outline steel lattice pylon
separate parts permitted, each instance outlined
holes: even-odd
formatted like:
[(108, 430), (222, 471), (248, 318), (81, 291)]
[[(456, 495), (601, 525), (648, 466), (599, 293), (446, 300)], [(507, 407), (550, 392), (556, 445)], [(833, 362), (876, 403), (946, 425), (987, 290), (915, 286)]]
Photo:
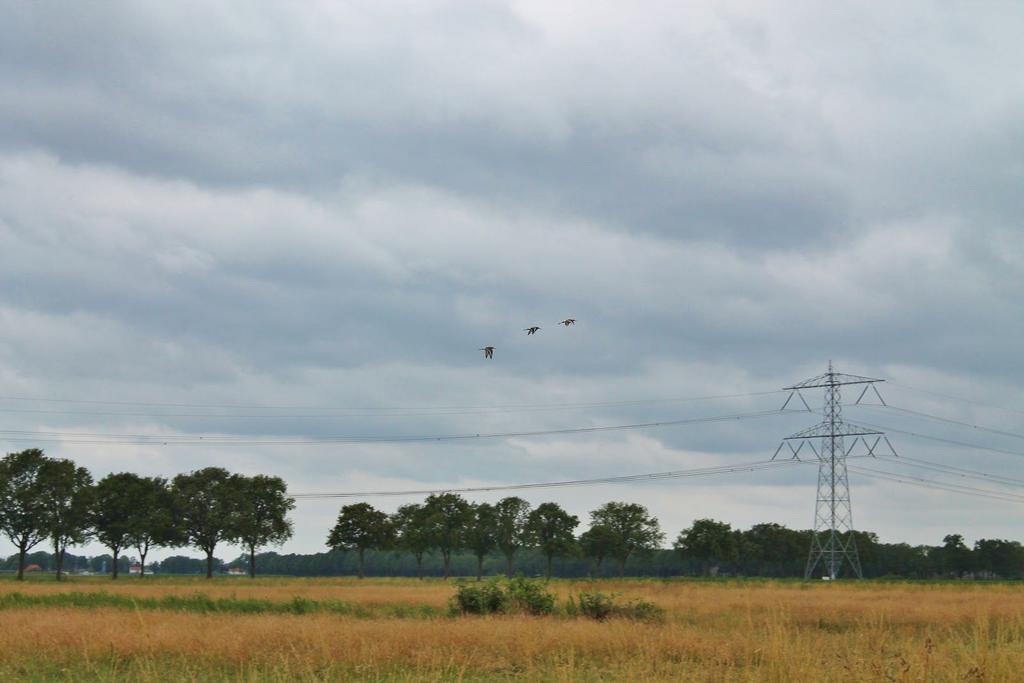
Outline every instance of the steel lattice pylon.
[[(831, 579), (836, 580), (845, 561), (858, 579), (863, 577), (855, 540), (846, 460), (861, 443), (866, 451), (862, 455), (874, 456), (884, 440), (889, 454), (896, 455), (891, 444), (883, 433), (845, 422), (842, 417), (841, 387), (846, 385), (864, 384), (858, 404), (871, 389), (884, 406), (884, 401), (874, 385), (882, 380), (834, 372), (831, 362), (826, 373), (784, 389), (792, 392), (784, 405), (783, 410), (795, 396), (810, 410), (800, 391), (804, 389), (824, 388), (824, 420), (819, 424), (786, 438), (776, 451), (775, 458), (787, 444), (794, 459), (800, 459), (800, 452), (806, 445), (816, 455), (819, 463), (814, 525), (811, 546), (805, 571), (805, 579), (810, 579), (819, 568)], [(816, 441), (820, 443), (820, 451), (813, 445)], [(870, 444), (868, 437), (874, 437)]]

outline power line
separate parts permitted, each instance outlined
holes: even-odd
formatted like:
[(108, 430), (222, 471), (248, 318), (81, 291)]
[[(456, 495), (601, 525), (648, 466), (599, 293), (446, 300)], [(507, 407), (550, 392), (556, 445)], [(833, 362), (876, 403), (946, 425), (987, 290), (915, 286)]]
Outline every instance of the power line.
[[(422, 489), (303, 493), (296, 493), (291, 497), (302, 500), (415, 496), (448, 493), (473, 493), (572, 487), (678, 479), (768, 470), (796, 464), (817, 464), (813, 461), (790, 459), (748, 462), (734, 465), (598, 478), (472, 487), (454, 487)], [(1024, 497), (1009, 493), (948, 483), (859, 466), (850, 466), (850, 469), (868, 476), (926, 488), (1014, 502), (1024, 502)], [(903, 457), (886, 461), (898, 464), (910, 464), (905, 461), (942, 468), (939, 464)], [(950, 466), (950, 469), (985, 477), (998, 476)], [(850, 459), (865, 458), (870, 456), (850, 456)], [(1022, 480), (1009, 480), (1015, 483), (1024, 484)]]
[(1024, 410), (994, 404), (949, 394), (918, 388), (890, 380), (887, 382), (891, 385), (917, 392), (937, 397), (944, 398), (996, 409), (1019, 414), (1024, 415)]
[[(480, 412), (514, 412), (611, 407), (623, 407), (661, 403), (673, 403), (755, 397), (782, 393), (778, 390), (688, 397), (640, 399), (618, 401), (521, 404), (502, 404), (487, 406), (431, 406), (383, 408), (361, 407), (286, 406), (276, 405), (184, 403), (44, 398), (16, 396), (0, 396), (0, 401), (43, 402), (48, 403), (90, 405), (105, 405), (183, 408), (269, 410), (296, 410), (321, 411), (328, 415), (342, 414), (357, 417), (366, 417), (379, 415), (434, 414), (476, 414)], [(97, 411), (68, 411), (33, 409), (8, 409), (0, 408), (0, 412), (20, 412), (29, 413), (103, 415), (155, 417), (267, 417), (267, 415), (248, 415), (133, 413)], [(301, 417), (294, 415), (285, 415), (289, 417)]]
[(890, 410), (955, 425), (967, 427), (977, 430), (1013, 438), (1024, 439), (1024, 434), (999, 429), (976, 424), (948, 418), (906, 408), (891, 405), (883, 406), (879, 406), (868, 404), (856, 404), (857, 407), (881, 410)]
[(256, 439), (244, 436), (214, 435), (194, 436), (96, 433), (50, 432), (19, 430), (0, 430), (0, 434), (14, 434), (4, 439), (8, 441), (26, 441), (48, 443), (120, 445), (189, 445), (212, 444), (255, 445), (376, 444), (475, 440), (594, 433), (721, 422), (804, 412), (800, 411), (783, 411), (773, 410), (696, 418), (616, 425), (507, 432), (436, 435), (380, 436), (334, 436), (281, 439)]
[(890, 427), (865, 422), (861, 422), (862, 425), (878, 429), (922, 439), (977, 450), (1024, 457), (1024, 452), (1008, 450), (996, 447), (984, 446), (947, 438), (929, 435), (907, 430), (902, 430)]
[(323, 493), (298, 493), (291, 496), (300, 499), (319, 499), (410, 496), (415, 495), (429, 495), (445, 493), (469, 493), (571, 487), (674, 479), (774, 469), (780, 466), (799, 464), (798, 460), (768, 460), (725, 466), (700, 468), (643, 474), (547, 482), (473, 487), (455, 487), (428, 489)]
[(1024, 486), (1024, 480), (1016, 479), (970, 469), (951, 466), (902, 455), (896, 458), (885, 460), (891, 463), (930, 470), (945, 474), (995, 483), (1007, 486)]
[(533, 406), (460, 408), (382, 409), (372, 412), (357, 412), (338, 409), (322, 409), (334, 411), (314, 414), (280, 413), (182, 413), (39, 409), (31, 408), (0, 408), (0, 413), (19, 414), (71, 415), (123, 417), (223, 419), (319, 419), (420, 417), (507, 414), (583, 410), (598, 408), (628, 407), (658, 403), (710, 400), (714, 398), (733, 398), (739, 395), (684, 399), (653, 399), (649, 400), (593, 403), (539, 405)]
[(919, 487), (956, 493), (1011, 502), (1024, 502), (1024, 496), (1018, 496), (1010, 493), (946, 483), (918, 477), (857, 466), (849, 466), (850, 470), (871, 477), (885, 479)]

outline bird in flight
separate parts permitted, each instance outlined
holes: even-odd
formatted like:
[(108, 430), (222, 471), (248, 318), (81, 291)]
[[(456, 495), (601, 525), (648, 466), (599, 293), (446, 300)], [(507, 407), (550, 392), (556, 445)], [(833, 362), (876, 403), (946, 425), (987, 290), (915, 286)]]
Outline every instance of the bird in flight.
[(571, 325), (574, 325), (576, 321), (572, 318), (568, 318), (558, 323), (560, 324), (567, 327)]
[(537, 331), (541, 329), (539, 326), (530, 326), (532, 327), (524, 328), (524, 330), (528, 336), (530, 335), (534, 335)]
[(493, 353), (496, 347), (491, 346), (487, 346), (480, 349), (480, 350), (484, 351), (485, 357), (487, 359), (493, 359)]

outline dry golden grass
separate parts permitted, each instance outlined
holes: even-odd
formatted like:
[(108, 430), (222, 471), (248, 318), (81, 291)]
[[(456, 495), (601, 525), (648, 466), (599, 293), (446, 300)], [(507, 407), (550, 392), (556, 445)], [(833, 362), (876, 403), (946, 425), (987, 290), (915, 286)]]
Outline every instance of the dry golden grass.
[[(894, 681), (1016, 681), (1024, 678), (1024, 592), (1011, 584), (928, 584), (652, 581), (555, 582), (551, 586), (563, 596), (572, 590), (595, 589), (652, 601), (668, 610), (665, 623), (603, 622), (562, 617), (358, 618), (321, 614), (229, 615), (136, 610), (35, 607), (5, 610), (0, 640), (0, 677), (160, 680), (312, 680), (335, 679), (404, 680), (611, 680), (784, 681), (805, 680)], [(444, 605), (453, 589), (441, 581), (324, 579), (193, 580), (88, 580), (58, 585), (44, 581), (0, 582), (0, 592), (108, 591), (154, 598), (173, 593), (288, 601), (295, 597), (372, 604)]]
[(312, 600), (336, 600), (371, 605), (427, 604), (438, 607), (444, 607), (452, 593), (452, 584), (434, 580), (420, 582), (406, 579), (357, 579), (345, 577), (301, 578), (258, 578), (254, 580), (243, 577), (219, 578), (212, 580), (188, 577), (121, 577), (115, 581), (107, 577), (73, 577), (58, 583), (50, 577), (32, 577), (36, 580), (19, 583), (15, 581), (0, 581), (0, 594), (15, 592), (26, 594), (52, 594), (73, 591), (101, 591), (136, 597), (158, 598), (168, 595), (188, 596), (200, 592), (213, 598), (257, 599), (287, 602), (297, 597)]

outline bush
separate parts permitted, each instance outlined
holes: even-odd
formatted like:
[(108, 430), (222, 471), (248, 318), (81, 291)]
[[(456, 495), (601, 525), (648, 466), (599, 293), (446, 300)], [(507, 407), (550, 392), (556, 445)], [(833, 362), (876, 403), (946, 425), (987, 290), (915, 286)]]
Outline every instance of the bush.
[[(451, 615), (527, 614), (534, 615), (548, 615), (555, 612), (555, 596), (547, 590), (543, 582), (527, 579), (520, 575), (510, 580), (493, 579), (484, 583), (457, 583), (456, 593), (448, 603)], [(640, 621), (660, 621), (664, 619), (664, 610), (652, 602), (637, 599), (624, 603), (617, 602), (617, 596), (594, 591), (570, 595), (564, 612), (571, 617), (586, 617), (601, 621), (611, 618), (622, 618)]]
[(551, 614), (555, 608), (555, 596), (547, 591), (542, 582), (529, 580), (519, 575), (508, 582), (507, 593), (510, 603), (515, 611), (525, 612), (534, 615), (540, 615)]
[(658, 622), (663, 621), (665, 616), (665, 610), (652, 602), (636, 599), (622, 606), (618, 606), (612, 611), (615, 615), (639, 621)]
[(456, 593), (449, 602), (451, 614), (494, 614), (527, 613), (533, 615), (544, 615), (552, 613), (555, 608), (555, 596), (547, 592), (541, 582), (528, 580), (520, 575), (506, 583), (496, 578), (482, 584), (469, 584), (461, 582), (457, 585)]
[(639, 621), (662, 621), (664, 617), (664, 609), (648, 601), (636, 599), (624, 604), (616, 604), (616, 595), (610, 595), (599, 592), (581, 592), (574, 597), (570, 595), (566, 608), (566, 614), (575, 617), (579, 616), (587, 617), (602, 621), (612, 617), (632, 619)]
[(461, 614), (489, 614), (506, 612), (509, 602), (509, 597), (498, 580), (491, 580), (483, 584), (468, 584), (461, 582), (457, 585), (456, 595), (450, 600), (450, 609), (452, 613)]
[(584, 616), (600, 620), (607, 619), (614, 611), (614, 597), (600, 592), (580, 592), (575, 599), (570, 595), (566, 612), (572, 616)]

